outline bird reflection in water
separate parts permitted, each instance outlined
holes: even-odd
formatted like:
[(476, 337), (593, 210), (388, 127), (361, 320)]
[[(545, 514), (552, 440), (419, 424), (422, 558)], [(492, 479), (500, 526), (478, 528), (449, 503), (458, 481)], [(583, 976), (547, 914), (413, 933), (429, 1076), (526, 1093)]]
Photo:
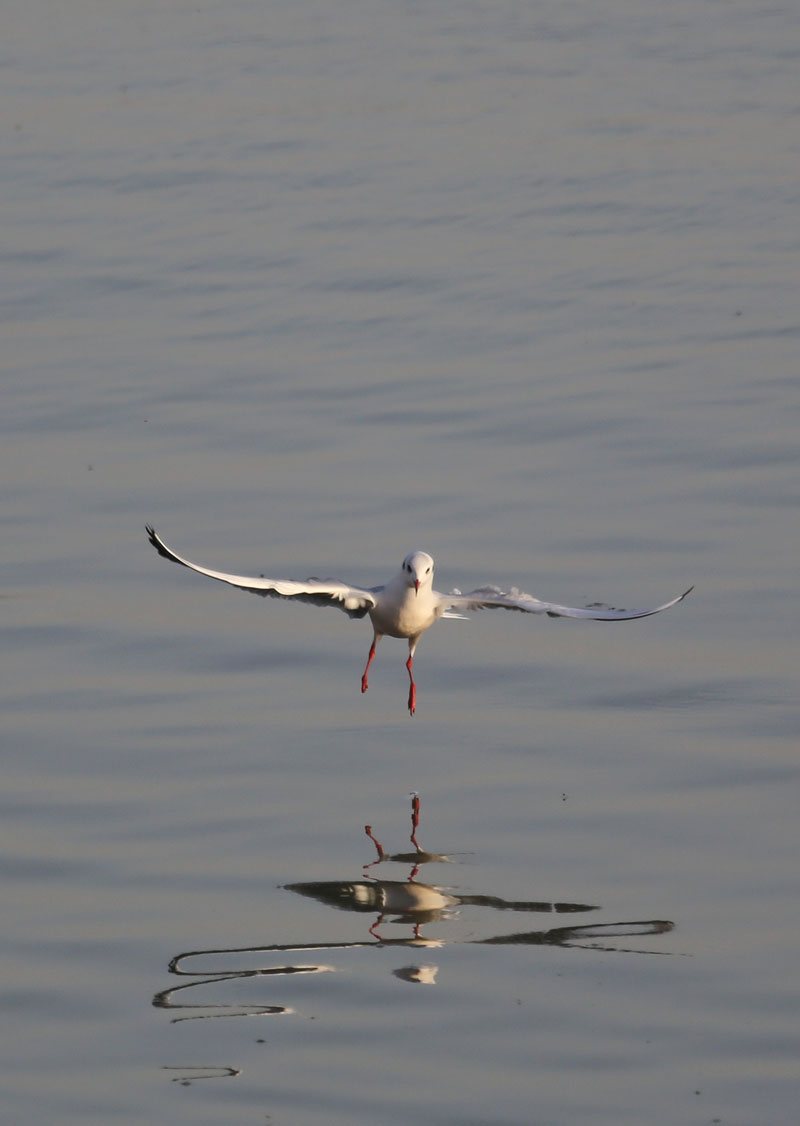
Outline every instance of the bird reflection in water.
[[(241, 956), (276, 955), (290, 953), (397, 948), (409, 951), (441, 949), (451, 944), (552, 946), (630, 953), (669, 953), (634, 948), (610, 940), (667, 934), (675, 927), (671, 921), (659, 919), (566, 925), (544, 929), (501, 932), (482, 938), (446, 938), (425, 936), (422, 928), (452, 922), (464, 908), (485, 908), (496, 913), (570, 915), (598, 911), (600, 906), (576, 902), (509, 900), (490, 895), (458, 894), (454, 888), (420, 882), (419, 875), (424, 865), (454, 863), (453, 855), (425, 851), (419, 843), (420, 798), (412, 794), (412, 851), (388, 854), (368, 824), (364, 830), (376, 849), (377, 857), (363, 866), (362, 880), (306, 882), (285, 885), (285, 890), (316, 900), (327, 907), (373, 917), (363, 939), (335, 942), (323, 941), (187, 951), (176, 955), (169, 964), (170, 974), (193, 979), (155, 994), (153, 1006), (183, 1013), (172, 1022), (215, 1017), (274, 1016), (290, 1014), (293, 1008), (284, 1005), (246, 1004), (195, 1000), (196, 990), (236, 981), (330, 973), (335, 967), (315, 962), (240, 968)], [(399, 980), (414, 984), (436, 984), (438, 965), (413, 962), (390, 971)], [(412, 866), (406, 880), (379, 880), (372, 870), (387, 863)], [(399, 937), (386, 937), (381, 930), (388, 925), (407, 927), (411, 932)]]
[[(364, 830), (377, 849), (377, 858), (364, 866), (364, 880), (352, 882), (312, 882), (286, 885), (287, 889), (342, 910), (376, 915), (367, 932), (382, 946), (394, 945), (410, 947), (439, 948), (448, 944), (445, 940), (423, 936), (422, 926), (454, 920), (462, 907), (480, 907), (519, 913), (577, 914), (600, 910), (599, 906), (575, 902), (509, 900), (487, 895), (458, 895), (453, 888), (419, 882), (420, 868), (429, 863), (453, 863), (452, 856), (429, 852), (422, 848), (417, 838), (420, 810), (420, 797), (415, 792), (412, 797), (412, 830), (410, 838), (414, 852), (388, 854), (368, 824)], [(482, 939), (454, 940), (476, 945), (551, 945), (620, 951), (627, 948), (605, 945), (602, 939), (663, 934), (673, 929), (674, 924), (666, 919), (559, 927), (542, 930), (498, 934)], [(407, 966), (393, 973), (402, 980), (418, 983), (434, 984), (438, 966)], [(371, 874), (370, 869), (387, 862), (410, 864), (412, 869), (405, 881), (381, 880)], [(388, 940), (380, 931), (385, 923), (410, 926), (412, 935)]]

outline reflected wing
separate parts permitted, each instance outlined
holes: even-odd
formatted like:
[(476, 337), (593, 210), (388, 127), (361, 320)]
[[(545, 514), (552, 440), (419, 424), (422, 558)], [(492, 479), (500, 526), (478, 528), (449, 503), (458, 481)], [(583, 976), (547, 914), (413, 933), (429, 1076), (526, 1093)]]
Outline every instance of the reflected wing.
[(164, 543), (151, 526), (145, 525), (151, 543), (161, 556), (204, 575), (244, 590), (266, 597), (293, 599), (317, 605), (330, 605), (342, 610), (352, 618), (362, 618), (376, 603), (376, 596), (382, 588), (371, 590), (356, 588), (340, 581), (311, 579), (301, 581), (242, 576), (220, 572), (203, 567), (179, 556)]
[(494, 587), (482, 587), (465, 594), (439, 595), (447, 610), (475, 610), (485, 608), (500, 608), (536, 614), (545, 614), (552, 617), (565, 617), (609, 621), (629, 620), (646, 617), (663, 611), (682, 601), (694, 588), (690, 588), (678, 597), (654, 608), (635, 610), (616, 609), (600, 606), (576, 608), (543, 601), (516, 590), (506, 593)]

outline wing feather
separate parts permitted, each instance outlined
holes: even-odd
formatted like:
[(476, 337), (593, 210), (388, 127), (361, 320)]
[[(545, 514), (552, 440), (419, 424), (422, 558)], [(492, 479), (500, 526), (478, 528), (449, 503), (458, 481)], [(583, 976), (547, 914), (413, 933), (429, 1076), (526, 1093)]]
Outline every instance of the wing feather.
[(494, 586), (478, 588), (465, 594), (442, 595), (442, 604), (449, 610), (476, 610), (484, 608), (498, 608), (536, 614), (545, 614), (552, 617), (564, 617), (608, 621), (630, 620), (654, 615), (672, 607), (683, 600), (694, 588), (690, 588), (678, 597), (656, 607), (638, 610), (615, 609), (598, 605), (582, 608), (570, 607), (540, 600), (514, 589), (507, 593)]
[(146, 525), (147, 534), (152, 545), (161, 556), (206, 576), (264, 597), (294, 599), (315, 605), (332, 606), (343, 611), (353, 618), (362, 618), (376, 603), (376, 596), (381, 588), (369, 590), (355, 587), (337, 580), (322, 580), (311, 578), (304, 581), (243, 576), (220, 572), (206, 568), (181, 557), (166, 545), (151, 525)]

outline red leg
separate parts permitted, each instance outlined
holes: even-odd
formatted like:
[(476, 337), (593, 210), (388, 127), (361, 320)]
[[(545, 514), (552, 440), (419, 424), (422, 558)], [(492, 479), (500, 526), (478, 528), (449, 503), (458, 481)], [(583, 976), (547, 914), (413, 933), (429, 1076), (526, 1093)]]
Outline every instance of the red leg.
[(416, 708), (416, 686), (413, 677), (413, 653), (411, 653), (406, 664), (410, 679), (410, 685), (408, 703), (410, 717), (414, 715)]
[(380, 639), (378, 635), (375, 635), (369, 652), (368, 659), (362, 678), (361, 687), (362, 694), (366, 692), (368, 688), (368, 673), (371, 663), (375, 656), (377, 642)]

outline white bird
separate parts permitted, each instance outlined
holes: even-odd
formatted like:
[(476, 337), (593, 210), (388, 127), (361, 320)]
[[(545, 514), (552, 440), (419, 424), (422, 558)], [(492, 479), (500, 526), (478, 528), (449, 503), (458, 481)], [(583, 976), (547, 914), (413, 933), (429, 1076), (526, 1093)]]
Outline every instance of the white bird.
[(462, 595), (458, 590), (446, 595), (433, 589), (434, 559), (423, 551), (414, 551), (406, 556), (399, 571), (387, 584), (371, 588), (361, 588), (336, 580), (310, 578), (304, 581), (242, 576), (220, 572), (203, 567), (179, 556), (164, 543), (150, 525), (145, 525), (150, 541), (161, 556), (204, 575), (265, 597), (292, 598), (317, 605), (334, 606), (353, 618), (371, 617), (373, 637), (361, 683), (362, 694), (368, 690), (368, 672), (379, 642), (385, 635), (408, 640), (409, 655), (406, 664), (410, 680), (408, 708), (412, 717), (416, 709), (416, 686), (413, 675), (413, 657), (421, 635), (441, 617), (464, 618), (460, 611), (487, 608), (500, 608), (536, 614), (607, 621), (628, 620), (650, 616), (676, 605), (690, 593), (692, 587), (676, 598), (657, 607), (643, 610), (624, 610), (598, 607), (575, 608), (539, 600), (514, 588), (508, 594), (493, 586), (481, 587)]

